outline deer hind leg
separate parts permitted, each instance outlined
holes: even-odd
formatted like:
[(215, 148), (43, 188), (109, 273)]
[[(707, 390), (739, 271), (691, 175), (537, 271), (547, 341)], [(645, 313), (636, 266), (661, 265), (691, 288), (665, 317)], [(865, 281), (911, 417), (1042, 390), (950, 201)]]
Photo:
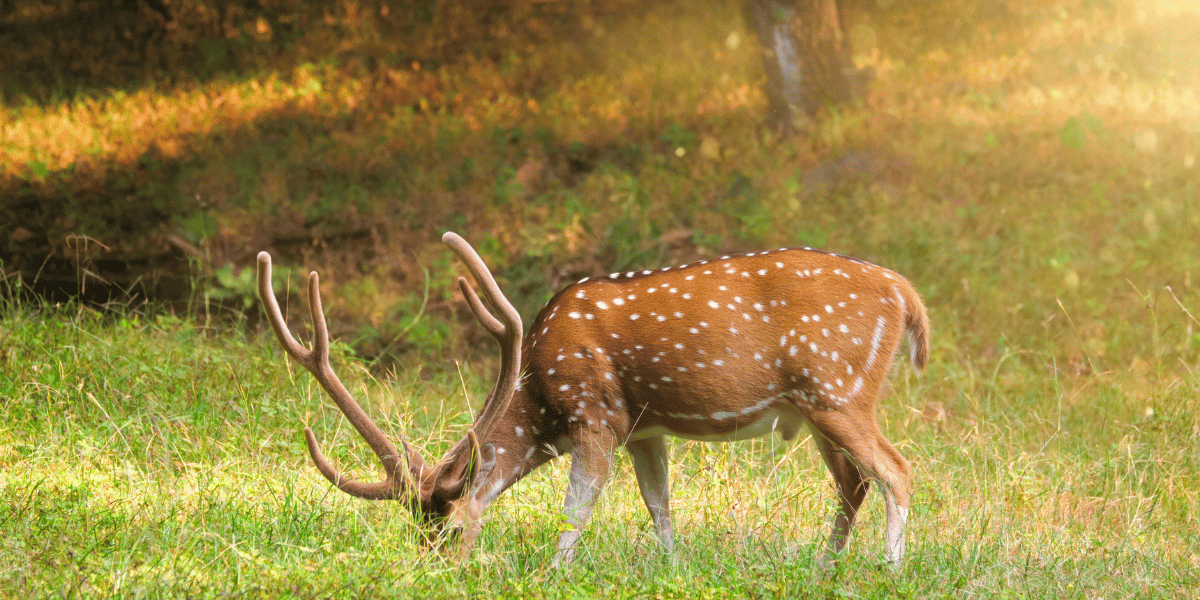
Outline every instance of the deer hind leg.
[(896, 565), (902, 560), (905, 545), (904, 530), (908, 515), (911, 489), (909, 464), (882, 434), (872, 416), (866, 423), (853, 422), (844, 415), (827, 413), (814, 416), (814, 436), (825, 460), (836, 480), (842, 504), (842, 512), (835, 521), (828, 548), (830, 554), (841, 551), (845, 546), (847, 536), (867, 491), (867, 479), (876, 480), (886, 504), (886, 518), (884, 554), (889, 563)]
[(825, 552), (821, 562), (826, 565), (832, 562), (845, 548), (859, 509), (866, 496), (869, 484), (857, 467), (840, 449), (836, 447), (819, 431), (814, 428), (813, 437), (824, 461), (834, 480), (840, 504), (839, 510), (836, 514)]
[(560, 537), (554, 562), (555, 567), (572, 562), (575, 557), (577, 543), (601, 493), (610, 469), (616, 439), (610, 430), (587, 429), (581, 427), (572, 432), (572, 462), (564, 506), (564, 516), (569, 527)]
[(663, 435), (629, 442), (625, 446), (632, 459), (635, 473), (642, 497), (651, 516), (663, 546), (669, 555), (673, 552), (673, 530), (669, 502), (669, 480), (668, 453)]

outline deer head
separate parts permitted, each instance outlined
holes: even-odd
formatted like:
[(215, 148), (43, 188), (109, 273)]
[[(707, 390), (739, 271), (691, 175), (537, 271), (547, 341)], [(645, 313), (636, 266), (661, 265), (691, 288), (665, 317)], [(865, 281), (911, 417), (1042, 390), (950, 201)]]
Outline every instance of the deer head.
[(909, 464), (882, 435), (874, 418), (877, 398), (903, 334), (907, 333), (913, 365), (922, 369), (928, 356), (928, 318), (919, 296), (901, 275), (858, 259), (807, 248), (786, 249), (732, 256), (658, 270), (632, 271), (579, 281), (556, 294), (540, 312), (523, 340), (520, 319), (477, 254), (458, 236), (449, 232), (442, 238), (465, 264), (482, 291), (483, 300), (462, 277), (457, 282), (474, 315), (501, 345), (501, 367), (495, 386), (470, 430), (436, 465), (428, 465), (402, 436), (400, 453), (356, 403), (332, 371), (316, 273), (309, 274), (308, 295), (314, 329), (312, 349), (305, 349), (291, 337), (270, 287), (270, 255), (259, 253), (259, 292), (276, 335), (288, 354), (312, 373), (379, 458), (385, 473), (384, 481), (369, 483), (347, 478), (324, 458), (310, 429), (304, 432), (317, 469), (340, 490), (365, 499), (403, 499), (434, 532), (446, 527), (462, 532), (460, 549), (464, 554), (479, 533), (483, 509), (516, 481), (550, 459), (570, 452), (572, 463), (564, 509), (570, 528), (560, 536), (557, 559), (570, 559), (605, 482), (615, 447), (624, 446), (632, 457), (639, 488), (665, 548), (673, 545), (665, 435), (708, 441), (740, 439), (777, 432), (791, 440), (806, 425), (834, 478), (841, 502), (827, 546), (831, 556), (842, 550), (871, 480), (880, 484), (886, 503), (885, 555), (894, 563), (902, 557), (910, 491)]
[(421, 520), (435, 526), (441, 525), (465, 492), (492, 450), (490, 446), (482, 447), (479, 439), (487, 439), (503, 415), (511, 399), (520, 368), (522, 323), (518, 312), (505, 297), (477, 253), (459, 236), (448, 232), (443, 239), (467, 266), (488, 301), (501, 314), (497, 319), (463, 277), (456, 280), (476, 317), (501, 345), (501, 366), (497, 381), (480, 414), (465, 436), (435, 465), (430, 465), (401, 437), (402, 455), (353, 398), (334, 372), (329, 361), (329, 336), (321, 302), (318, 273), (310, 272), (307, 289), (310, 312), (314, 330), (311, 350), (301, 346), (290, 333), (271, 288), (271, 258), (267, 252), (258, 254), (258, 290), (272, 328), (279, 342), (291, 357), (310, 371), (377, 456), (384, 470), (385, 478), (377, 482), (363, 482), (346, 476), (325, 458), (310, 428), (304, 428), (309, 453), (321, 474), (342, 491), (359, 498), (375, 500), (405, 500)]

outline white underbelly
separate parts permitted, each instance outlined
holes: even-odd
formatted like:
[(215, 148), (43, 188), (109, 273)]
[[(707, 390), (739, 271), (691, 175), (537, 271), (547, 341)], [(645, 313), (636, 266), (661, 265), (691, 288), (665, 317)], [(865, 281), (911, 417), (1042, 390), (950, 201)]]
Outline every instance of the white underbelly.
[(682, 427), (677, 430), (668, 425), (658, 425), (636, 430), (629, 436), (628, 441), (635, 441), (658, 436), (667, 435), (698, 441), (713, 442), (725, 442), (759, 437), (778, 432), (784, 440), (790, 440), (794, 438), (805, 421), (800, 412), (789, 404), (778, 404), (761, 412), (756, 420), (737, 427), (729, 432), (716, 434), (695, 434)]

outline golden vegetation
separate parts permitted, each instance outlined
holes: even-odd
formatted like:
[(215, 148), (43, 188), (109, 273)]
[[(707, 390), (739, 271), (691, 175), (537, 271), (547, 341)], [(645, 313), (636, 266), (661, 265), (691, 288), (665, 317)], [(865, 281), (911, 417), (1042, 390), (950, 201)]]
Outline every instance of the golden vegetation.
[[(933, 3), (847, 2), (858, 64), (876, 72), (865, 104), (833, 111), (808, 132), (780, 141), (762, 127), (761, 70), (734, 3), (515, 2), (499, 7), (473, 2), (393, 5), (340, 0), (322, 3), (263, 2), (263, 11), (215, 13), (198, 3), (173, 4), (179, 22), (139, 50), (146, 21), (118, 22), (63, 64), (47, 61), (40, 76), (4, 70), (0, 141), (0, 194), (62, 207), (51, 222), (0, 227), (9, 242), (69, 251), (68, 236), (88, 235), (117, 254), (173, 234), (198, 248), (213, 271), (226, 263), (229, 292), (238, 294), (235, 271), (264, 247), (323, 274), (338, 335), (366, 357), (392, 357), (395, 373), (357, 386), (376, 409), (438, 450), (468, 419), (450, 359), (493, 352), (450, 291), (454, 265), (436, 240), (449, 228), (474, 241), (526, 316), (567, 281), (616, 269), (669, 264), (728, 250), (807, 244), (863, 256), (904, 273), (925, 296), (934, 323), (932, 364), (921, 378), (899, 373), (880, 422), (917, 468), (910, 567), (898, 578), (868, 570), (880, 520), (867, 515), (842, 582), (823, 580), (806, 593), (1079, 597), (1187, 597), (1200, 570), (1198, 463), (1200, 376), (1200, 165), (1200, 7), (1195, 2), (955, 0)], [(544, 571), (566, 474), (563, 460), (519, 485), (497, 507), (480, 555), (459, 570), (428, 554), (407, 569), (417, 535), (399, 510), (328, 497), (292, 429), (310, 410), (347, 465), (363, 457), (336, 413), (303, 381), (284, 380), (265, 349), (201, 346), (217, 362), (246, 352), (262, 377), (239, 379), (238, 392), (199, 392), (188, 377), (230, 389), (227, 373), (196, 357), (176, 396), (162, 388), (142, 391), (185, 407), (167, 409), (113, 392), (137, 384), (117, 371), (94, 390), (96, 366), (65, 356), (34, 365), (50, 340), (109, 338), (122, 349), (165, 330), (188, 338), (156, 345), (195, 344), (185, 324), (112, 332), (77, 323), (64, 332), (19, 334), (15, 316), (0, 326), (0, 363), (14, 373), (0, 443), (0, 463), (47, 479), (42, 489), (11, 475), (0, 488), (12, 507), (86, 486), (119, 516), (151, 532), (183, 523), (174, 555), (201, 583), (242, 567), (250, 584), (323, 596), (322, 578), (394, 577), (384, 588), (521, 596), (612, 595), (631, 586), (651, 597), (805, 595), (807, 561), (831, 494), (809, 447), (675, 445), (682, 568), (660, 565), (628, 469), (622, 470), (593, 521), (591, 577), (560, 577)], [(0, 35), (0, 57), (28, 68), (71, 42)], [(135, 430), (177, 452), (197, 442), (185, 461), (104, 447)], [(176, 488), (161, 468), (189, 484), (167, 509), (137, 508), (136, 475), (158, 492)], [(212, 512), (214, 496), (257, 530), (252, 555), (233, 542), (234, 517)], [(271, 533), (279, 498), (288, 498), (288, 518), (311, 525), (297, 533)], [(43, 561), (10, 545), (1, 578)], [(106, 214), (161, 214), (141, 230), (124, 231)], [(41, 402), (90, 425), (81, 429), (32, 415)], [(69, 443), (92, 463), (72, 468), (56, 457), (53, 443)], [(94, 519), (96, 510), (63, 503), (45, 518)], [(44, 521), (0, 510), (7, 534)], [(163, 365), (163, 357), (145, 349), (121, 369)], [(82, 558), (80, 571), (116, 587), (115, 579)], [(169, 428), (139, 419), (146, 410), (162, 412)], [(24, 4), (6, 25), (39, 18)], [(245, 501), (246, 480), (271, 493)], [(114, 555), (128, 558), (142, 548), (117, 543)], [(231, 405), (220, 419), (196, 406)]]

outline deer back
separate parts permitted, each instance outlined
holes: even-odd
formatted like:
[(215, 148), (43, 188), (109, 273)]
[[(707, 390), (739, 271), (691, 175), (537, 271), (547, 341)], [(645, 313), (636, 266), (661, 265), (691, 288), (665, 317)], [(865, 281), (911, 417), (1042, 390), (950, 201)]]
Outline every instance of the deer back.
[(761, 434), (754, 426), (783, 409), (803, 414), (823, 410), (874, 410), (876, 393), (885, 378), (902, 333), (908, 331), (914, 366), (923, 367), (927, 356), (927, 320), (924, 307), (911, 285), (897, 273), (855, 258), (804, 248), (745, 254), (656, 270), (632, 271), (579, 281), (557, 294), (538, 315), (526, 340), (526, 386), (546, 402), (565, 426), (611, 427), (621, 436), (664, 433), (699, 439), (725, 439)]

